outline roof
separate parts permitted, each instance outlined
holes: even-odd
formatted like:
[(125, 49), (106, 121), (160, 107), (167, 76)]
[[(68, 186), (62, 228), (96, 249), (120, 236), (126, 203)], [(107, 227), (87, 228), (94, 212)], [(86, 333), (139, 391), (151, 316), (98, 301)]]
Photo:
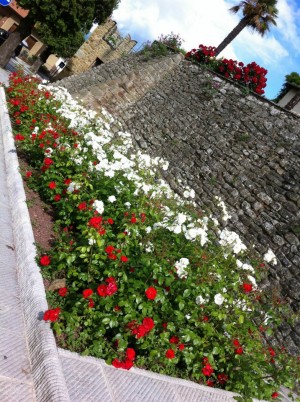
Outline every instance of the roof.
[(12, 0), (8, 7), (12, 9), (15, 12), (21, 17), (24, 18), (28, 15), (29, 11), (22, 8), (17, 4), (16, 0)]

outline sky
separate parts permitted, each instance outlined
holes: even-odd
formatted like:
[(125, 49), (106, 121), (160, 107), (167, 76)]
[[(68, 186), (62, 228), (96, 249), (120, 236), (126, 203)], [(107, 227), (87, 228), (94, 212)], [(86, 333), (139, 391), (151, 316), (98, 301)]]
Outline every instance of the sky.
[[(181, 36), (184, 40), (182, 47), (187, 51), (197, 47), (201, 44), (208, 46), (217, 46), (237, 24), (241, 18), (241, 14), (232, 14), (228, 11), (231, 6), (238, 4), (240, 0), (151, 0), (121, 0), (118, 9), (113, 12), (113, 19), (117, 22), (120, 33), (124, 36), (129, 33), (132, 39), (138, 42), (135, 50), (139, 49), (146, 41), (157, 39), (161, 34), (168, 34), (172, 32)], [(287, 74), (295, 71), (300, 74), (300, 0), (277, 0), (278, 11), (277, 26), (272, 26), (271, 30), (262, 37), (248, 28), (244, 29), (220, 55), (224, 57), (244, 62), (246, 64), (253, 61), (268, 70), (265, 96), (270, 99), (275, 98), (280, 90)]]

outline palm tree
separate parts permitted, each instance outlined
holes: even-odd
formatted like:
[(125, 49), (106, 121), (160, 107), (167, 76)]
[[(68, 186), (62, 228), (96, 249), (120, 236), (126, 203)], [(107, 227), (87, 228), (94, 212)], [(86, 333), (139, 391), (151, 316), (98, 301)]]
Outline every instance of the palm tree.
[(272, 24), (277, 25), (275, 20), (278, 16), (278, 11), (276, 7), (277, 0), (244, 0), (237, 5), (230, 8), (230, 11), (235, 14), (241, 10), (243, 14), (243, 17), (238, 24), (219, 45), (214, 53), (217, 55), (246, 27), (250, 27), (251, 28), (262, 36), (264, 35), (266, 31), (269, 31)]

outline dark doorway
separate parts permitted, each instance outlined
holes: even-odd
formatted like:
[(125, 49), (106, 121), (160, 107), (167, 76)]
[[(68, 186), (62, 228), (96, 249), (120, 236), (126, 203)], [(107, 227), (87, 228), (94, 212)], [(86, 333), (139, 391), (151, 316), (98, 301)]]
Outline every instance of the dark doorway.
[(101, 60), (97, 57), (90, 67), (90, 68), (94, 68), (104, 63), (103, 62), (102, 60)]

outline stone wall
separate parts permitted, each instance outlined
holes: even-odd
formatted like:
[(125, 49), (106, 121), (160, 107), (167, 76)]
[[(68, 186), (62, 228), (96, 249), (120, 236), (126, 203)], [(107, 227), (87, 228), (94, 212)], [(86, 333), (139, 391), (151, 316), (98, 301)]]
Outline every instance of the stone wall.
[(66, 67), (60, 75), (59, 79), (84, 72), (93, 67), (94, 63), (105, 63), (122, 57), (130, 52), (137, 42), (131, 39), (129, 35), (123, 38), (118, 33), (116, 22), (110, 19), (109, 19), (103, 24), (98, 26), (93, 32), (87, 41), (81, 46), (73, 57), (69, 61)]
[[(166, 58), (147, 62), (136, 56), (95, 68), (86, 88), (81, 76), (78, 80), (79, 87), (75, 87), (75, 81), (64, 81), (60, 83), (70, 89), (74, 96), (80, 96), (88, 106), (98, 105), (105, 106), (122, 122), (124, 128), (131, 133), (138, 147), (156, 156), (162, 156), (171, 163), (167, 178), (170, 183), (179, 193), (178, 178), (196, 190), (198, 205), (218, 216), (215, 197), (220, 196), (228, 207), (232, 216), (228, 226), (239, 234), (248, 246), (253, 246), (261, 256), (271, 247), (278, 260), (278, 264), (270, 269), (269, 279), (289, 301), (294, 311), (299, 311), (300, 305), (300, 152), (300, 121), (299, 117), (260, 97), (253, 94), (186, 61), (181, 62), (174, 55)], [(295, 352), (300, 350), (300, 324), (292, 329), (287, 325), (282, 328), (281, 336), (285, 337), (285, 344)], [(114, 101), (107, 94), (111, 88), (120, 88), (127, 84), (126, 95), (129, 100), (125, 101), (123, 95), (117, 92)], [(150, 86), (144, 83), (149, 79), (144, 74), (152, 69), (160, 72)], [(172, 66), (163, 74), (163, 63), (169, 63), (172, 59)]]

